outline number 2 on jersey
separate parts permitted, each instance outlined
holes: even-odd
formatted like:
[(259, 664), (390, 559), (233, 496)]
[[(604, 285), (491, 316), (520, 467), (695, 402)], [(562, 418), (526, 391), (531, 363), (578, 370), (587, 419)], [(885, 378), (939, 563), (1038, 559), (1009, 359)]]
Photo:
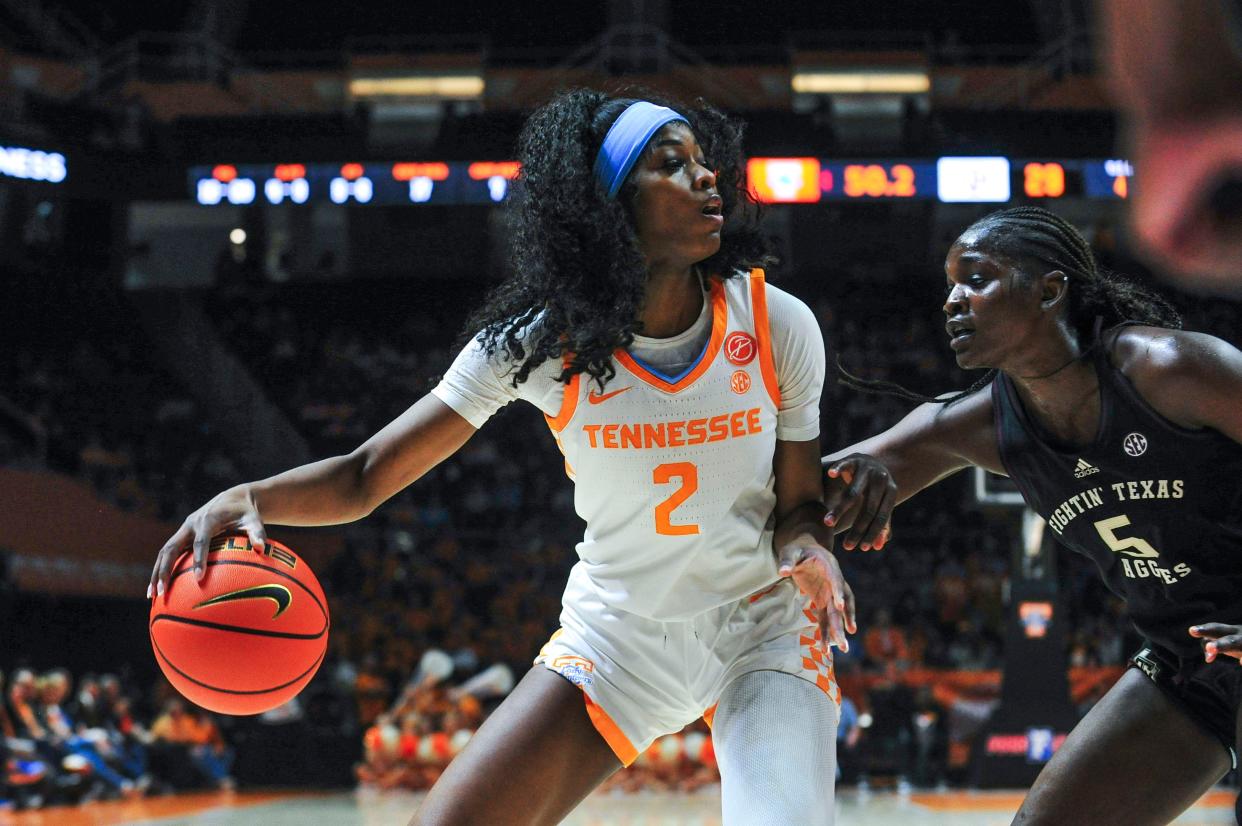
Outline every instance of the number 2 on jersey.
[(653, 472), (653, 481), (660, 485), (667, 484), (676, 478), (681, 480), (681, 486), (655, 508), (655, 525), (658, 534), (676, 536), (699, 534), (698, 524), (673, 524), (670, 518), (673, 510), (682, 504), (698, 490), (697, 466), (689, 462), (677, 462), (658, 465)]

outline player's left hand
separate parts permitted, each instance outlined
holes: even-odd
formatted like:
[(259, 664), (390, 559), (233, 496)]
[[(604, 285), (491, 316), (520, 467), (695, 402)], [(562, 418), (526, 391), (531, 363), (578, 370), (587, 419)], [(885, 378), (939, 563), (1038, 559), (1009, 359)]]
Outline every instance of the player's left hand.
[(1207, 623), (1190, 627), (1189, 632), (1190, 636), (1200, 640), (1203, 647), (1206, 662), (1212, 663), (1219, 655), (1229, 656), (1242, 661), (1242, 626), (1220, 623)]
[(852, 454), (824, 466), (825, 526), (832, 528), (835, 534), (845, 533), (840, 545), (848, 551), (859, 547), (864, 551), (881, 550), (891, 537), (891, 514), (897, 503), (898, 487), (887, 467), (876, 458), (863, 454)]
[(801, 592), (811, 598), (818, 610), (821, 638), (845, 651), (850, 650), (846, 633), (853, 634), (857, 632), (855, 617), (855, 600), (852, 590), (844, 578), (837, 559), (808, 533), (793, 538), (780, 549), (778, 560), (778, 571), (781, 577), (791, 577)]

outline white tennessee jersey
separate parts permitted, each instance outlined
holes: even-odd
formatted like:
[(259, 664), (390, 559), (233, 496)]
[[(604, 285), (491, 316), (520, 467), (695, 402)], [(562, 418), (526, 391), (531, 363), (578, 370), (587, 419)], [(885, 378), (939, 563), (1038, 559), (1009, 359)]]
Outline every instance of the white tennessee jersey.
[[(613, 607), (653, 619), (670, 621), (688, 618), (760, 590), (778, 579), (772, 545), (775, 500), (773, 462), (782, 399), (768, 320), (768, 289), (761, 269), (736, 277), (710, 280), (711, 335), (701, 356), (680, 376), (665, 376), (621, 349), (614, 354), (616, 375), (603, 390), (581, 373), (561, 387), (560, 405), (539, 404), (566, 460), (566, 469), (575, 484), (575, 509), (587, 524), (568, 592), (585, 588)], [(813, 409), (814, 421), (787, 434), (804, 441), (818, 436), (818, 405), (823, 375), (823, 344), (809, 310), (795, 300), (805, 332), (792, 344), (809, 364), (797, 400), (801, 414)], [(465, 417), (470, 400), (455, 366), (434, 393)], [(542, 402), (542, 392), (533, 386), (520, 394)]]

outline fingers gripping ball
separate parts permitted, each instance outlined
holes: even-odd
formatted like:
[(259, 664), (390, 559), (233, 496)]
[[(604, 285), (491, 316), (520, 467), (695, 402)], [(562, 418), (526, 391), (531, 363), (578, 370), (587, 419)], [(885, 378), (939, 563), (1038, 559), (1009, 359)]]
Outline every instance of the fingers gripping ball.
[(318, 670), (326, 652), (329, 618), (325, 594), (310, 567), (288, 547), (269, 539), (263, 553), (256, 553), (246, 536), (233, 536), (213, 541), (208, 554), (206, 575), (200, 583), (193, 575), (191, 552), (184, 553), (174, 565), (165, 597), (152, 600), (149, 629), (156, 660), (169, 681), (185, 698), (209, 710), (234, 715), (258, 714), (283, 704), (301, 691)]

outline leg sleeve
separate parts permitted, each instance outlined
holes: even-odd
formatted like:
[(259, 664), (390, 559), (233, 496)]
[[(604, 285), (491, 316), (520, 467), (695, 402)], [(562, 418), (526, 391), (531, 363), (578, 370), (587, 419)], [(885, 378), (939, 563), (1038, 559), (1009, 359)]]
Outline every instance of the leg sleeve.
[(720, 769), (724, 826), (831, 826), (834, 822), (834, 801), (837, 706), (816, 686), (793, 675), (774, 671), (755, 671), (746, 673), (729, 684), (722, 693), (713, 722), (713, 742)]

